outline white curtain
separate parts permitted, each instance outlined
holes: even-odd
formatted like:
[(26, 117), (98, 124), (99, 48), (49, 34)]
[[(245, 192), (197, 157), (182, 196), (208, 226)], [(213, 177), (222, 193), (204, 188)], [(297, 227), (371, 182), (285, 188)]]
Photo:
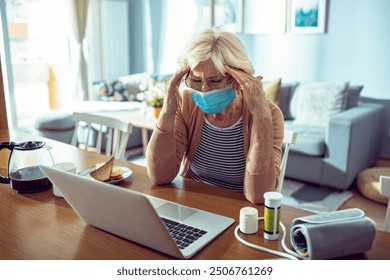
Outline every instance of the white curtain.
[[(87, 20), (88, 12), (89, 0), (68, 0), (70, 16), (69, 15), (71, 30), (72, 37), (77, 45), (77, 50), (76, 55), (74, 59), (72, 58), (73, 71), (74, 77), (75, 86), (78, 96), (81, 96), (83, 100), (88, 100), (88, 81), (86, 60), (85, 51), (87, 49), (85, 45), (85, 32)], [(79, 93), (81, 89), (82, 94)]]

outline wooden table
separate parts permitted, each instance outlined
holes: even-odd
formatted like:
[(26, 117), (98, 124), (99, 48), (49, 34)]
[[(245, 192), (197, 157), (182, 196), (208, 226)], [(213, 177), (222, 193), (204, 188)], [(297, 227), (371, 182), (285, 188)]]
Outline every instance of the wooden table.
[[(171, 257), (95, 228), (84, 223), (63, 198), (54, 197), (51, 189), (41, 192), (29, 194), (19, 194), (12, 190), (9, 185), (0, 185), (0, 259), (60, 259), (64, 260), (73, 259), (102, 259), (106, 260), (119, 259), (171, 259)], [(243, 195), (226, 190), (185, 179), (178, 178), (170, 184), (162, 186), (155, 186), (148, 177), (144, 167), (121, 161), (115, 163), (130, 167), (134, 172), (129, 181), (125, 180), (119, 187), (129, 188), (186, 205), (234, 218), (237, 221), (206, 247), (196, 254), (192, 259), (206, 259), (210, 260), (227, 259), (269, 259), (277, 256), (250, 248), (237, 241), (234, 235), (234, 229), (238, 224), (240, 208), (253, 205), (245, 199)], [(84, 151), (63, 143), (15, 131), (0, 130), (0, 142), (12, 140), (16, 142), (42, 139), (52, 146), (52, 153), (55, 161), (75, 161), (79, 171), (107, 159), (106, 156)], [(346, 257), (350, 259), (390, 259), (390, 234), (379, 230), (371, 251)], [(256, 244), (283, 251), (279, 241), (267, 241), (262, 238), (262, 225), (259, 223), (259, 232), (251, 236), (245, 236), (247, 240)], [(311, 214), (301, 210), (282, 206), (282, 220), (288, 229), (293, 218)], [(8, 158), (7, 151), (0, 150), (0, 171), (3, 176), (6, 171)], [(259, 215), (263, 215), (263, 206), (256, 206), (259, 211)]]

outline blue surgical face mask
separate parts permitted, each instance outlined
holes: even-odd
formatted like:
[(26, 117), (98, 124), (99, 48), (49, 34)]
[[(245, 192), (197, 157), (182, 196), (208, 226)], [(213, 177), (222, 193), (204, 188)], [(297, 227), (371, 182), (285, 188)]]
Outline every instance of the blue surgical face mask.
[(201, 92), (194, 89), (192, 91), (192, 100), (196, 103), (199, 108), (207, 114), (215, 114), (220, 112), (226, 108), (236, 96), (231, 84), (224, 88), (210, 91), (206, 92)]

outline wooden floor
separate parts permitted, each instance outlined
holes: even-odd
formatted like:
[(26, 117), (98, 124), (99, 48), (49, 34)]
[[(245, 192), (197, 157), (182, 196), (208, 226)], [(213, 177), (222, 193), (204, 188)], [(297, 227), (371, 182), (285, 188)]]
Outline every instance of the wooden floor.
[[(356, 207), (361, 209), (365, 212), (367, 216), (373, 219), (377, 225), (377, 229), (383, 230), (383, 225), (386, 213), (387, 205), (372, 201), (368, 199), (361, 195), (355, 183), (349, 190), (353, 192), (354, 196), (344, 204), (342, 205), (341, 209), (352, 208)], [(386, 159), (380, 158), (375, 166), (386, 166), (390, 167), (390, 159)]]

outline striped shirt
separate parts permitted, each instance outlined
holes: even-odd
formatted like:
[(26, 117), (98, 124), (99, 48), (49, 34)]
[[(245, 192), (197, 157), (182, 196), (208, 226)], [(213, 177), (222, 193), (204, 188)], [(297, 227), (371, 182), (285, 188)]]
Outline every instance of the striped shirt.
[(246, 162), (244, 150), (244, 142), (242, 124), (242, 117), (234, 124), (227, 128), (219, 128), (213, 125), (205, 119), (202, 127), (200, 143), (192, 161), (189, 172), (189, 177), (194, 180), (242, 192)]

